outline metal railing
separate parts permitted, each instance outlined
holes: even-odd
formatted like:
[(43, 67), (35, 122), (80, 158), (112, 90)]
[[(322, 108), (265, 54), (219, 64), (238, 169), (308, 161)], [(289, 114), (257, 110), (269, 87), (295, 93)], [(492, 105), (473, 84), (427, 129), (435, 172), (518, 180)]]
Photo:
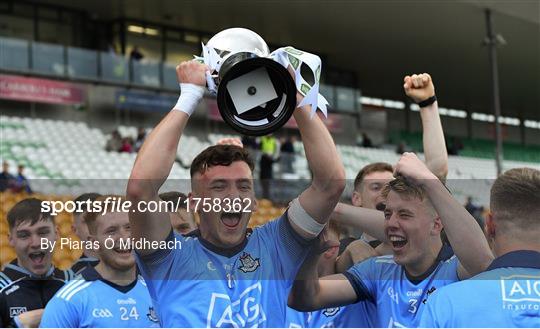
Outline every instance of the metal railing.
[[(4, 37), (0, 37), (0, 71), (35, 75), (79, 81), (87, 81), (105, 84), (123, 85), (153, 89), (178, 90), (175, 68), (176, 64), (147, 59), (136, 61), (111, 52), (104, 52), (85, 49)], [(320, 91), (327, 99), (334, 109), (338, 109), (341, 112), (356, 113), (361, 109), (360, 98), (360, 91), (352, 88), (329, 85), (321, 85)]]

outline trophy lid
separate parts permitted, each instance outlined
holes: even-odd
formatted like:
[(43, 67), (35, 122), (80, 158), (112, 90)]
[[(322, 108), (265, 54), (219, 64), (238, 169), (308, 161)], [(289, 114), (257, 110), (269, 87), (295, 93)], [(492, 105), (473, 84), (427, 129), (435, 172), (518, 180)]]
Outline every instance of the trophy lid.
[(268, 46), (264, 40), (256, 33), (248, 29), (242, 28), (230, 28), (220, 32), (215, 35), (208, 41), (207, 46), (211, 47), (215, 49), (232, 53), (243, 52), (247, 52), (254, 53), (261, 57), (267, 57), (270, 53)]

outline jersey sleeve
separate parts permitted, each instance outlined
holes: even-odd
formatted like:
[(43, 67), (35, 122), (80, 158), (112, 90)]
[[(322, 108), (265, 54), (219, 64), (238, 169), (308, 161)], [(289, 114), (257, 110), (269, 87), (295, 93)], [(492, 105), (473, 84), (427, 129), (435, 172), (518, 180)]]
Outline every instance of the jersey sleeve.
[(183, 269), (188, 267), (188, 262), (193, 260), (191, 256), (192, 252), (192, 243), (188, 243), (187, 238), (185, 240), (180, 234), (174, 234), (172, 230), (165, 241), (167, 243), (180, 242), (180, 248), (173, 248), (159, 249), (152, 253), (147, 255), (140, 255), (135, 251), (135, 256), (139, 271), (144, 279), (151, 297), (153, 301), (160, 300), (159, 296), (171, 288), (170, 283), (178, 282), (177, 280), (182, 279)]
[(344, 273), (345, 277), (349, 280), (355, 291), (357, 296), (357, 301), (365, 300), (372, 301), (372, 302), (376, 300), (377, 286), (378, 281), (379, 283), (377, 263), (375, 262), (376, 258), (369, 258), (351, 267), (348, 271)]
[(175, 241), (180, 242), (181, 248), (169, 248), (159, 249), (147, 255), (140, 255), (137, 251), (135, 254), (137, 264), (141, 273), (146, 280), (164, 280), (173, 279), (176, 272), (174, 270), (178, 268), (185, 260), (187, 258), (184, 251), (185, 241), (181, 235), (173, 233), (172, 229), (165, 241), (166, 244), (172, 245)]
[(0, 326), (4, 328), (9, 326), (10, 319), (8, 309), (5, 299), (5, 295), (2, 293), (0, 293)]
[(277, 219), (268, 223), (257, 229), (263, 242), (273, 245), (274, 266), (280, 266), (279, 273), (282, 277), (278, 279), (292, 282), (300, 266), (303, 262), (308, 253), (311, 241), (303, 238), (293, 229), (290, 223), (286, 213)]
[(57, 296), (53, 297), (46, 306), (40, 323), (40, 327), (45, 328), (75, 328), (79, 327), (80, 321), (80, 311), (78, 310), (76, 305), (71, 302)]

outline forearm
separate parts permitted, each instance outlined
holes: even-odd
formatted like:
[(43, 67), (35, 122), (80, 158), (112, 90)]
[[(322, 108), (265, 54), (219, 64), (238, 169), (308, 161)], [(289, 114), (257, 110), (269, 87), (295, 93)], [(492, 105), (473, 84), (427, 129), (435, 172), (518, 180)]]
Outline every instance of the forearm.
[(311, 311), (317, 309), (318, 306), (316, 300), (316, 296), (320, 290), (317, 266), (320, 255), (311, 255), (305, 260), (298, 272), (290, 291), (288, 299), (288, 306), (299, 311)]
[(331, 217), (343, 225), (353, 227), (374, 237), (381, 241), (385, 241), (386, 237), (384, 231), (384, 216), (383, 212), (376, 210), (361, 207), (357, 207), (341, 203), (337, 204)]
[[(142, 201), (146, 202), (159, 201), (158, 191), (167, 178), (174, 162), (180, 137), (188, 119), (188, 115), (183, 112), (172, 110), (156, 127), (146, 139), (137, 156), (127, 187), (127, 198), (133, 205), (128, 217), (132, 225), (132, 237), (138, 239), (143, 237), (151, 241), (163, 241), (171, 231), (171, 226), (168, 213), (162, 212), (140, 212), (136, 204)], [(150, 254), (155, 250), (137, 250), (141, 255)]]
[(450, 193), (439, 180), (433, 179), (422, 182), (431, 201), (442, 221), (446, 235), (452, 247), (460, 262), (470, 275), (474, 275), (485, 270), (494, 258), (491, 252), (482, 230), (475, 220), (460, 203), (452, 197)]
[(38, 309), (22, 313), (18, 315), (18, 325), (20, 325), (24, 328), (38, 328), (40, 324), (41, 320), (44, 310), (43, 308), (39, 309)]
[(299, 128), (305, 151), (308, 164), (313, 174), (313, 178), (312, 185), (320, 190), (333, 189), (340, 184), (339, 180), (344, 180), (344, 170), (342, 164), (332, 137), (317, 113), (310, 119), (310, 107), (303, 107), (295, 110), (294, 116)]
[(319, 116), (315, 115), (310, 119), (310, 109), (305, 107), (294, 110), (294, 115), (299, 128), (304, 146), (308, 164), (313, 174), (311, 185), (299, 196), (300, 203), (305, 210), (313, 219), (322, 224), (326, 223), (335, 206), (339, 200), (345, 186), (345, 174), (343, 166), (332, 138)]
[[(140, 186), (140, 193), (134, 193), (144, 199), (153, 198), (158, 194), (159, 189), (167, 178), (174, 163), (180, 138), (189, 117), (186, 113), (176, 110), (172, 110), (152, 131), (146, 139), (139, 152), (132, 171), (129, 184), (133, 186), (133, 184)], [(130, 189), (128, 187), (128, 195)]]
[(420, 113), (423, 130), (423, 145), (425, 157), (425, 162), (427, 166), (437, 177), (445, 182), (448, 171), (448, 157), (444, 135), (439, 113), (438, 112), (438, 104), (436, 100), (434, 103), (426, 107), (420, 109)]

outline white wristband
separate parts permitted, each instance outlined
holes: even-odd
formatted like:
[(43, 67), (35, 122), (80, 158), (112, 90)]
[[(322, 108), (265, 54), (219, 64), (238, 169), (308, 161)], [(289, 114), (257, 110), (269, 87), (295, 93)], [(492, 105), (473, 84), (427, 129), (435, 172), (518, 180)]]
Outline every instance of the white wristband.
[(300, 203), (298, 197), (292, 201), (290, 206), (288, 210), (288, 218), (293, 222), (299, 227), (305, 231), (313, 235), (313, 236), (317, 236), (324, 228), (326, 224), (322, 224), (313, 219), (303, 208)]
[(205, 87), (197, 85), (188, 83), (179, 83), (181, 91), (179, 98), (176, 104), (173, 108), (173, 110), (181, 111), (185, 113), (189, 116), (194, 112), (199, 102), (203, 98)]

